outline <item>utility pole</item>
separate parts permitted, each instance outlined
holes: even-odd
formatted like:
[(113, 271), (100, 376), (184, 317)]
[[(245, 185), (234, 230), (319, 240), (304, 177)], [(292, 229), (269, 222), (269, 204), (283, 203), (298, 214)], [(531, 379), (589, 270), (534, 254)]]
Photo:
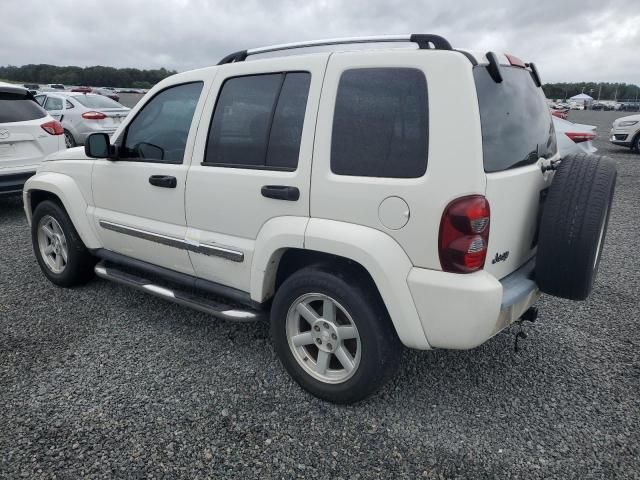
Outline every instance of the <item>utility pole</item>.
[(599, 85), (598, 98), (598, 102), (600, 101), (601, 91), (602, 84)]

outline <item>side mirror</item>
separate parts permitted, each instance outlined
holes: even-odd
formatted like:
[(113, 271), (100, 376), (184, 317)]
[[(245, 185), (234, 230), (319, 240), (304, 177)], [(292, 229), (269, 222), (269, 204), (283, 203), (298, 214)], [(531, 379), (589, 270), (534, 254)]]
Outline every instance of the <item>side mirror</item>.
[(91, 158), (113, 158), (114, 147), (111, 146), (109, 136), (105, 133), (93, 133), (88, 136), (85, 142), (85, 155)]

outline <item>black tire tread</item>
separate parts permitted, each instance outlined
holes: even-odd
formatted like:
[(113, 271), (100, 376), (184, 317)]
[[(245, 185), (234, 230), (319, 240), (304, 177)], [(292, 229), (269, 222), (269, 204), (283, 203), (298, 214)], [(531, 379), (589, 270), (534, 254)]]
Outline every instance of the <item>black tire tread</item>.
[[(86, 248), (64, 208), (58, 201), (46, 200), (37, 205), (33, 214), (31, 230), (32, 242), (34, 253), (42, 271), (51, 282), (62, 287), (69, 288), (87, 283), (94, 277), (94, 267), (97, 260)], [(37, 227), (40, 219), (47, 214), (52, 215), (60, 224), (65, 234), (69, 251), (69, 261), (64, 271), (60, 274), (56, 274), (50, 271), (42, 259), (38, 246)]]
[[(285, 280), (276, 293), (271, 312), (271, 334), (275, 349), (284, 367), (299, 385), (319, 398), (335, 403), (350, 404), (357, 402), (373, 394), (391, 379), (398, 370), (403, 348), (377, 290), (369, 278), (354, 271), (333, 269), (329, 266), (316, 265), (301, 269)], [(305, 289), (309, 291), (314, 290), (331, 295), (348, 309), (358, 324), (358, 314), (366, 311), (367, 325), (359, 324), (358, 328), (361, 332), (361, 342), (364, 336), (371, 341), (368, 346), (363, 341), (361, 363), (356, 374), (344, 383), (333, 385), (324, 384), (309, 376), (297, 363), (290, 351), (283, 329), (286, 313), (292, 301)], [(365, 357), (365, 352), (378, 352), (376, 354)]]
[(542, 292), (561, 297), (576, 300), (582, 300), (589, 296), (597, 270), (592, 268), (597, 252), (597, 238), (603, 221), (607, 222), (608, 218), (604, 218), (609, 212), (616, 176), (616, 168), (612, 161), (606, 157), (584, 154), (566, 156), (557, 171), (548, 195), (541, 221), (536, 270), (536, 280)]

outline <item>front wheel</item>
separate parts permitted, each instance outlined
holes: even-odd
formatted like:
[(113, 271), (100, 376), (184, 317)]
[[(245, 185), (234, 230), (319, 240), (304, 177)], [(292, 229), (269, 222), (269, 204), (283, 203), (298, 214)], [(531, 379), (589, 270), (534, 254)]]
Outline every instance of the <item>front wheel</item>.
[(38, 204), (33, 214), (31, 232), (33, 247), (36, 257), (42, 271), (51, 282), (61, 287), (70, 287), (85, 283), (93, 277), (93, 269), (97, 260), (88, 251), (79, 236), (65, 210), (56, 202), (47, 200)]
[(323, 269), (319, 267), (308, 267), (295, 273), (285, 281), (276, 294), (271, 311), (271, 334), (277, 354), (290, 375), (304, 388), (318, 397), (336, 403), (353, 403), (363, 399), (377, 391), (397, 370), (402, 351), (402, 346), (391, 323), (385, 308), (376, 291), (362, 275), (348, 275)]

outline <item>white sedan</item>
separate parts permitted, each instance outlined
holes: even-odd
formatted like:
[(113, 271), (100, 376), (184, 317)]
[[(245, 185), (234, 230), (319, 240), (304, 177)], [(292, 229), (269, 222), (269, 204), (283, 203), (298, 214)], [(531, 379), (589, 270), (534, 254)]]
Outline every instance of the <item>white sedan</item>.
[(553, 116), (552, 117), (556, 134), (558, 149), (562, 157), (572, 154), (576, 154), (583, 153), (592, 154), (597, 151), (592, 142), (596, 136), (596, 127), (590, 125), (578, 124)]

